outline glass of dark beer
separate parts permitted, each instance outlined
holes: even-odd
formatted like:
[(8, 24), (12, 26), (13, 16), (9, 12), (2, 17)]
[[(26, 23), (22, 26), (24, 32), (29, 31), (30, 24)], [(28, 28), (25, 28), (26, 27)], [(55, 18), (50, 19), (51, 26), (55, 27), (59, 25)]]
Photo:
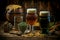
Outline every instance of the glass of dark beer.
[(42, 32), (42, 34), (48, 34), (50, 32), (48, 31), (50, 20), (50, 11), (40, 11), (39, 16), (39, 21)]

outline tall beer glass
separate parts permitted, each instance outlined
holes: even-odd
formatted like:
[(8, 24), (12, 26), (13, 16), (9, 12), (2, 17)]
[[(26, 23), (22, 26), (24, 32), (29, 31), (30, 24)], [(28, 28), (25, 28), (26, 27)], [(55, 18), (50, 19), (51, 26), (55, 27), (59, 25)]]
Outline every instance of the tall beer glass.
[(42, 34), (48, 34), (48, 30), (50, 21), (50, 11), (40, 11), (39, 16), (39, 20), (42, 32)]

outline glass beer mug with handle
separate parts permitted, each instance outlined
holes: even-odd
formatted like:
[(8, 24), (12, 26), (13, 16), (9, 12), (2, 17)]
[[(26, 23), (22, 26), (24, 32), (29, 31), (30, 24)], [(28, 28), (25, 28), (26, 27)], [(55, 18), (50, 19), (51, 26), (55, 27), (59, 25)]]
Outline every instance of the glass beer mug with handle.
[(49, 32), (49, 27), (51, 22), (51, 18), (50, 11), (40, 11), (39, 15), (39, 19), (40, 25), (42, 32), (42, 34), (48, 34)]
[(32, 34), (34, 30), (33, 24), (34, 26), (34, 24), (37, 20), (37, 13), (36, 15), (37, 11), (35, 8), (28, 8), (27, 11), (26, 17), (26, 21), (29, 26), (28, 26)]

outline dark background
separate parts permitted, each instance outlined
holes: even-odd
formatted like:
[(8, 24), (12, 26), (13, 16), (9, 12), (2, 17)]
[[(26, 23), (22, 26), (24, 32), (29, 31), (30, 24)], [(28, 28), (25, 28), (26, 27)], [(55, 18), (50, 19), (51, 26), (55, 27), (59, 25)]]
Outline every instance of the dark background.
[[(24, 3), (22, 2), (27, 1), (32, 1), (30, 0), (22, 0), (24, 1), (20, 0), (0, 0), (0, 21), (6, 21), (5, 14), (5, 9), (7, 5), (12, 4), (18, 4), (23, 5)], [(60, 6), (59, 2), (60, 2), (59, 0), (33, 0), (38, 3), (40, 1), (42, 1), (46, 3), (49, 1), (51, 4), (52, 9), (53, 13), (53, 14), (55, 17), (55, 21), (60, 21)], [(58, 4), (58, 8), (57, 6)]]

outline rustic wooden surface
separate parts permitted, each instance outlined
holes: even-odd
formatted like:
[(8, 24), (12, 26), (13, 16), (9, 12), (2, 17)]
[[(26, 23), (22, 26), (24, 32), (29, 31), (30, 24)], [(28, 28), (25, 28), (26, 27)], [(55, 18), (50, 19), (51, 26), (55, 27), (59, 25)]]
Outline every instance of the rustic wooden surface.
[(37, 37), (4, 37), (1, 39), (10, 40), (57, 40), (57, 38), (55, 37), (47, 37), (43, 38)]
[(23, 37), (11, 34), (9, 36), (8, 32), (6, 36), (5, 34), (1, 36), (0, 35), (0, 40), (58, 40), (58, 37), (56, 36), (50, 36), (38, 37), (39, 36), (33, 37)]

